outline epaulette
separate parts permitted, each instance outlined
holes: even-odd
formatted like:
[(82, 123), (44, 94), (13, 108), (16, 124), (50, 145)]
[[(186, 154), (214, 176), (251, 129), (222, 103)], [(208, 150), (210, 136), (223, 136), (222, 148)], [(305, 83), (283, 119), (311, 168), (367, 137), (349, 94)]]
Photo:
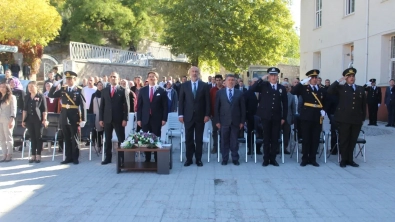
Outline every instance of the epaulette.
[(82, 89), (82, 87), (81, 86), (77, 86), (77, 88)]
[(62, 86), (62, 88), (65, 88), (66, 90), (67, 86), (66, 84), (66, 86)]

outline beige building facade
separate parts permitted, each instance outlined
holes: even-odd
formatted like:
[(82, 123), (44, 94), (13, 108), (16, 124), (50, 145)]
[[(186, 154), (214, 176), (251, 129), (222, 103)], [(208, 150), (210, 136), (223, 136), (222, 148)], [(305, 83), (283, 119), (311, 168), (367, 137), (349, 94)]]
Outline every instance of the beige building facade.
[(321, 70), (321, 77), (333, 81), (340, 78), (344, 69), (352, 66), (357, 69), (356, 83), (362, 85), (372, 78), (377, 78), (377, 85), (386, 86), (391, 78), (395, 78), (395, 0), (301, 0), (301, 13), (300, 42), (301, 57), (300, 68), (301, 78), (305, 78), (304, 73), (314, 68)]

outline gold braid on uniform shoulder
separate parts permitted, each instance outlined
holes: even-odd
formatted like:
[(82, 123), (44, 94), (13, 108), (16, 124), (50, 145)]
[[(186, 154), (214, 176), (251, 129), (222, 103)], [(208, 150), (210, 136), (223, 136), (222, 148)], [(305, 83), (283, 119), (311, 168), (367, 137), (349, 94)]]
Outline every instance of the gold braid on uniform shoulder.
[(80, 86), (75, 86), (79, 89), (84, 89)]

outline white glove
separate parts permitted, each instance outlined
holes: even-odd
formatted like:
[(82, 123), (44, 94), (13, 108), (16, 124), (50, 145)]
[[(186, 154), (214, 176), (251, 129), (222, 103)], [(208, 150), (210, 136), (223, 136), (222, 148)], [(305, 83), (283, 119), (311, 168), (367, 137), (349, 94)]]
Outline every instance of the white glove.
[(81, 121), (79, 124), (82, 129), (85, 125), (87, 123), (85, 121)]
[(60, 83), (60, 82), (64, 80), (62, 79), (57, 81), (56, 80), (53, 84), (53, 87), (57, 87)]
[(367, 82), (366, 84), (367, 86), (371, 86), (371, 82)]
[(380, 104), (378, 104), (378, 107), (380, 107)]
[(323, 118), (326, 114), (327, 113), (323, 110), (319, 111), (321, 112), (321, 116), (323, 116)]
[(312, 77), (307, 77), (309, 78), (304, 79), (300, 82), (302, 85), (306, 84), (311, 78)]

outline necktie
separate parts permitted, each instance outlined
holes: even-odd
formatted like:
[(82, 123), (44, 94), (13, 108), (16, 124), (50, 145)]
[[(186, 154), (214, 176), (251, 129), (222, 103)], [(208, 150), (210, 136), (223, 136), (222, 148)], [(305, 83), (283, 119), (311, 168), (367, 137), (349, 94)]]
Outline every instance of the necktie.
[(273, 90), (277, 90), (275, 88), (275, 85), (272, 85)]
[(115, 92), (115, 86), (112, 86), (111, 95), (112, 98)]
[(68, 93), (72, 92), (71, 91), (71, 88), (69, 86), (68, 88)]
[[(150, 97), (150, 102), (152, 102), (153, 98), (154, 91), (153, 90), (154, 87), (150, 87), (150, 94), (149, 99)], [(151, 107), (150, 109), (150, 114), (152, 114)]]
[(232, 96), (232, 91), (233, 90), (229, 89), (229, 101), (232, 102), (233, 94)]
[(353, 92), (355, 91), (353, 85), (350, 85), (351, 88)]
[(193, 93), (195, 99), (196, 97), (196, 90), (197, 92), (196, 87), (196, 82), (192, 84), (194, 85), (193, 89)]
[(318, 92), (317, 87), (318, 86), (313, 86), (314, 92), (317, 93)]
[(149, 99), (150, 97), (150, 102), (152, 102), (153, 98), (154, 91), (153, 90), (154, 87), (150, 87), (150, 95)]

